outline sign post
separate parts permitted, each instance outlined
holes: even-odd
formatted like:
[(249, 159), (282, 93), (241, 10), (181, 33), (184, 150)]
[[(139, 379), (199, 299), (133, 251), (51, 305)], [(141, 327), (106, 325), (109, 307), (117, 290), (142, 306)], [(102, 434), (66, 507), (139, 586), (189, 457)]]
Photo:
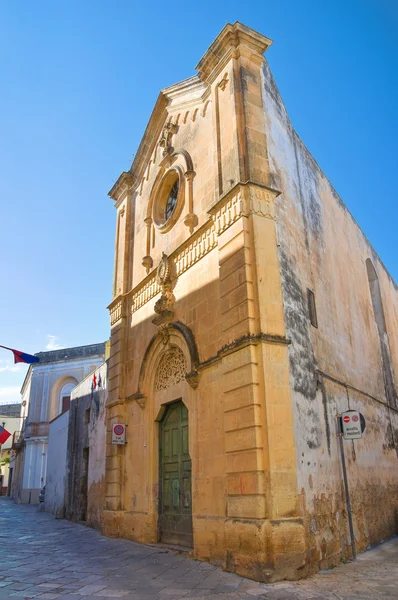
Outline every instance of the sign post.
[(350, 498), (347, 474), (343, 439), (348, 440), (361, 439), (366, 426), (365, 420), (362, 414), (357, 411), (350, 410), (337, 415), (337, 426), (338, 432), (337, 437), (339, 438), (343, 475), (344, 484), (346, 499), (348, 520), (351, 542), (353, 560), (356, 560), (356, 550), (353, 526), (351, 505)]

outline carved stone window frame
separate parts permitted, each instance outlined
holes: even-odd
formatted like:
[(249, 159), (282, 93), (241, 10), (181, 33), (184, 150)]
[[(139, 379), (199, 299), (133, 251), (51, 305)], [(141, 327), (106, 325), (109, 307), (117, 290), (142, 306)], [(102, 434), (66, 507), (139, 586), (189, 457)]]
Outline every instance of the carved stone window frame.
[[(153, 244), (153, 231), (158, 231), (162, 234), (169, 232), (180, 218), (183, 209), (188, 209), (182, 221), (192, 234), (198, 223), (198, 218), (193, 209), (193, 181), (195, 174), (191, 157), (186, 150), (182, 149), (166, 155), (160, 163), (159, 170), (151, 191), (144, 221), (147, 229), (146, 236), (146, 253), (142, 260), (142, 265), (146, 268), (147, 274), (153, 268), (152, 250)], [(179, 181), (179, 189), (176, 206), (169, 218), (162, 223), (162, 212), (165, 208), (171, 187), (169, 177), (174, 176), (174, 172), (178, 173)]]

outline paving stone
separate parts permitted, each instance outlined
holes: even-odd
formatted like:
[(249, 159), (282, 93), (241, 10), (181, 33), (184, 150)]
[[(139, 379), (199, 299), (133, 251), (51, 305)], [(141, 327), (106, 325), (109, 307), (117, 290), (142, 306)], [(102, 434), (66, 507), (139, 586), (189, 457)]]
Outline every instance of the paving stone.
[(107, 588), (99, 592), (97, 592), (98, 597), (105, 596), (103, 597), (121, 598), (128, 595), (129, 593), (128, 591), (124, 590), (114, 590)]
[(101, 584), (98, 585), (94, 584), (90, 584), (80, 588), (77, 592), (77, 594), (85, 596), (90, 596), (96, 594), (105, 588), (105, 586)]

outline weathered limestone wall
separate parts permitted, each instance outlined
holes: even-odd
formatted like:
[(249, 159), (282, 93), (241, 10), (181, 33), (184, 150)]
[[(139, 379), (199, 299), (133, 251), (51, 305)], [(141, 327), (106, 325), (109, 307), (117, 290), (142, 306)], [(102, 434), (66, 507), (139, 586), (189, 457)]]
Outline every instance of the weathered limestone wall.
[(88, 502), (87, 521), (89, 525), (98, 528), (101, 526), (101, 517), (104, 506), (105, 496), (105, 468), (106, 446), (106, 403), (108, 395), (107, 385), (108, 381), (107, 373), (108, 371), (108, 365), (105, 361), (95, 372), (97, 383), (101, 380), (101, 386), (95, 390), (91, 401), (90, 410), (90, 420), (88, 426), (88, 435), (90, 452), (89, 456), (88, 475)]
[(69, 411), (66, 411), (51, 422), (49, 426), (48, 451), (47, 469), (45, 499), (45, 511), (51, 513), (57, 518), (64, 518), (65, 514), (65, 499), (67, 479), (67, 451), (69, 416)]
[[(66, 499), (66, 515), (68, 519), (79, 521), (84, 520), (87, 524), (97, 528), (101, 528), (101, 516), (104, 506), (105, 480), (106, 430), (106, 402), (108, 394), (107, 385), (107, 364), (106, 361), (72, 390), (68, 436), (67, 462), (68, 480)], [(93, 387), (94, 375), (97, 386)]]
[[(277, 201), (277, 227), (286, 332), (289, 339), (290, 381), (293, 392), (294, 421), (299, 491), (301, 495), (302, 511), (307, 520), (308, 560), (323, 565), (330, 564), (349, 554), (349, 543), (339, 450), (336, 437), (336, 413), (349, 409), (361, 410), (368, 425), (361, 441), (344, 442), (348, 466), (357, 548), (363, 550), (397, 532), (398, 496), (397, 426), (398, 418), (395, 390), (387, 392), (378, 330), (373, 310), (366, 264), (367, 258), (372, 261), (378, 277), (389, 344), (390, 363), (387, 368), (396, 382), (398, 375), (398, 290), (363, 233), (293, 129), (269, 69), (266, 63), (263, 69), (263, 94), (267, 132), (271, 185), (282, 192)], [(310, 324), (307, 300), (307, 287), (315, 293), (318, 328)]]

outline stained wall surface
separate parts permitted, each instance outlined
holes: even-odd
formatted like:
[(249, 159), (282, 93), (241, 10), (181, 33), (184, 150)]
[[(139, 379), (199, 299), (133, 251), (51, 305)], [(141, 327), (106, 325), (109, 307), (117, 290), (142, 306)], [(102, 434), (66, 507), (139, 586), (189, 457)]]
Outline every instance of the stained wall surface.
[(70, 422), (68, 433), (67, 456), (68, 486), (66, 497), (66, 514), (67, 518), (78, 521), (86, 521), (88, 525), (100, 528), (104, 499), (104, 480), (105, 470), (106, 436), (105, 409), (107, 396), (107, 363), (105, 362), (73, 389), (71, 397)]
[[(366, 430), (361, 441), (344, 441), (357, 547), (360, 551), (396, 533), (398, 508), (398, 420), (396, 383), (398, 375), (398, 288), (350, 213), (292, 127), (269, 67), (265, 62), (262, 73), (264, 104), (268, 135), (268, 145), (272, 185), (282, 192), (277, 201), (277, 231), (286, 331), (291, 343), (289, 347), (290, 383), (292, 388), (298, 477), (302, 506), (307, 522), (309, 552), (323, 564), (337, 561), (341, 553), (347, 557), (348, 536), (339, 444), (336, 435), (336, 414), (349, 409), (359, 410), (366, 419)], [(373, 266), (380, 291), (385, 328), (380, 337), (372, 301), (367, 261)], [(310, 325), (307, 289), (314, 291), (318, 326)]]
[(67, 450), (69, 419), (69, 411), (66, 411), (51, 422), (49, 426), (48, 452), (45, 499), (45, 511), (51, 513), (57, 518), (64, 518), (65, 514), (65, 500), (67, 481)]

